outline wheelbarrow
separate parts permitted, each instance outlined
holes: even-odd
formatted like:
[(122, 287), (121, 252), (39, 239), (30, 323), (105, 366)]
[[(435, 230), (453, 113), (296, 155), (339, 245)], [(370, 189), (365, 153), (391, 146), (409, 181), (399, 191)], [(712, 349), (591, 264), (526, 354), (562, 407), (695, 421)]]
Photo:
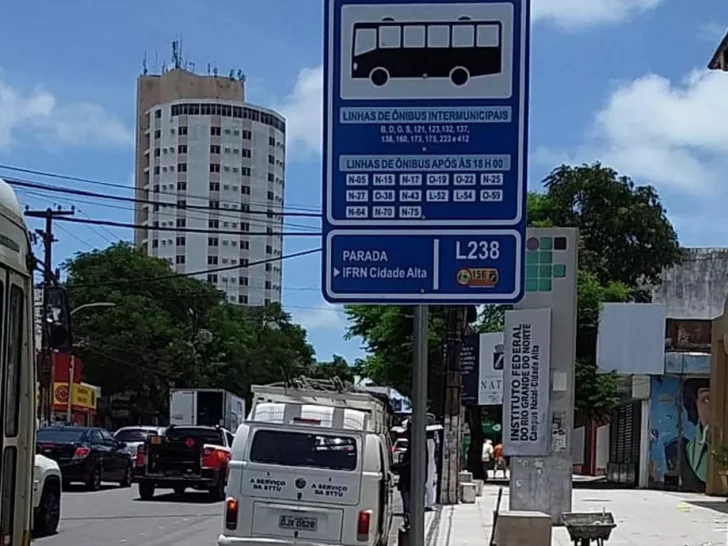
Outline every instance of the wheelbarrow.
[(612, 513), (602, 511), (601, 513), (596, 512), (580, 513), (571, 512), (562, 514), (562, 521), (568, 532), (571, 540), (575, 546), (590, 546), (594, 544), (597, 546), (603, 546), (605, 542), (609, 540), (612, 531), (616, 526)]

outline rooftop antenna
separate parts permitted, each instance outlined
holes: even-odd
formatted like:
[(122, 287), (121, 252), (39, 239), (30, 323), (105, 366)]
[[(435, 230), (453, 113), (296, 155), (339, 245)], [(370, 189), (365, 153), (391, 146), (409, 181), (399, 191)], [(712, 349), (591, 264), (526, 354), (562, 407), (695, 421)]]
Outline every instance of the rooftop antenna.
[(190, 61), (187, 63), (189, 71), (194, 72), (195, 72), (195, 62), (191, 61)]
[(172, 64), (175, 69), (179, 68), (180, 66), (179, 49), (179, 43), (177, 40), (173, 40), (175, 41), (172, 41)]
[(244, 74), (242, 70), (238, 68), (237, 73), (237, 79), (240, 81), (244, 81)]
[(178, 52), (178, 59), (179, 65), (175, 68), (180, 68), (185, 65), (184, 64), (183, 58), (182, 37), (180, 32), (178, 46), (179, 49)]
[(207, 74), (210, 75), (211, 73), (211, 63), (207, 63)]
[(154, 64), (153, 69), (155, 73), (158, 73), (159, 68), (158, 55), (158, 51), (155, 51), (154, 62)]
[(216, 78), (218, 75), (218, 70), (216, 66), (214, 69), (213, 67), (213, 74)]
[(231, 69), (229, 73), (229, 78), (232, 80), (234, 80), (234, 69)]
[(145, 50), (144, 54), (142, 66), (142, 71), (145, 76), (148, 74), (147, 59), (147, 54)]

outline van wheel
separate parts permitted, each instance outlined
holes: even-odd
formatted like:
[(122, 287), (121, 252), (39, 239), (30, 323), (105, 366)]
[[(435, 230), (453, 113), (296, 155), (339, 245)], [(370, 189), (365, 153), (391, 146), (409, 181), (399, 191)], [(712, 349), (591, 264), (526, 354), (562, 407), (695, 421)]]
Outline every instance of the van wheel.
[(155, 487), (153, 484), (144, 482), (139, 484), (139, 494), (141, 499), (147, 501), (153, 499), (155, 492)]
[(51, 482), (44, 485), (39, 506), (35, 511), (34, 520), (34, 533), (36, 537), (43, 537), (52, 535), (56, 533), (59, 524), (60, 516), (60, 488), (58, 482)]

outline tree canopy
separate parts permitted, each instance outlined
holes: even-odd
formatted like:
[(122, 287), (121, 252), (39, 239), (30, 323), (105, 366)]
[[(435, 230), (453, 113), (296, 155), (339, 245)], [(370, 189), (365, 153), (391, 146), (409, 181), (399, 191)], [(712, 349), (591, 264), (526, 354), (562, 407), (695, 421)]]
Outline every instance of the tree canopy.
[[(638, 186), (612, 169), (596, 164), (575, 167), (563, 165), (552, 171), (544, 180), (545, 192), (528, 194), (528, 224), (535, 227), (578, 227), (580, 235), (578, 290), (576, 386), (576, 413), (579, 418), (599, 417), (617, 401), (617, 381), (614, 375), (596, 373), (596, 340), (601, 303), (612, 301), (648, 300), (647, 284), (658, 282), (661, 271), (680, 262), (681, 252), (676, 234), (654, 189), (649, 186)], [(410, 391), (412, 353), (412, 327), (411, 308), (390, 306), (356, 306), (346, 306), (349, 323), (348, 336), (361, 336), (369, 355), (360, 363), (365, 374), (379, 384), (390, 385), (405, 393)], [(431, 307), (430, 328), (430, 398), (435, 406), (442, 384), (442, 342), (444, 338), (445, 312), (442, 307)], [(478, 331), (502, 331), (504, 306), (485, 306), (474, 329)]]
[(249, 395), (251, 385), (279, 381), (316, 370), (313, 348), (307, 342), (305, 329), (291, 322), (291, 317), (277, 304), (261, 307), (244, 307), (227, 303), (223, 294), (207, 283), (172, 272), (164, 260), (152, 257), (126, 243), (119, 243), (102, 250), (78, 254), (66, 263), (68, 290), (72, 308), (106, 301), (114, 306), (81, 308), (72, 317), (77, 350), (84, 363), (85, 380), (101, 387), (104, 395), (134, 393), (136, 407), (142, 412), (167, 412), (169, 387), (199, 387), (224, 388), (243, 396)]

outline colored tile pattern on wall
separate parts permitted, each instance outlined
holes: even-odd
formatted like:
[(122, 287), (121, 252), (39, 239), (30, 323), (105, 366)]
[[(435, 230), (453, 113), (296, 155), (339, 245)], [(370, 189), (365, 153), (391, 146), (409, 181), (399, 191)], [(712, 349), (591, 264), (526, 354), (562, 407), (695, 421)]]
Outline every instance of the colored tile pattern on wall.
[(566, 277), (567, 269), (566, 265), (562, 263), (567, 249), (567, 237), (530, 237), (526, 243), (526, 292), (550, 292), (553, 288), (553, 282)]

